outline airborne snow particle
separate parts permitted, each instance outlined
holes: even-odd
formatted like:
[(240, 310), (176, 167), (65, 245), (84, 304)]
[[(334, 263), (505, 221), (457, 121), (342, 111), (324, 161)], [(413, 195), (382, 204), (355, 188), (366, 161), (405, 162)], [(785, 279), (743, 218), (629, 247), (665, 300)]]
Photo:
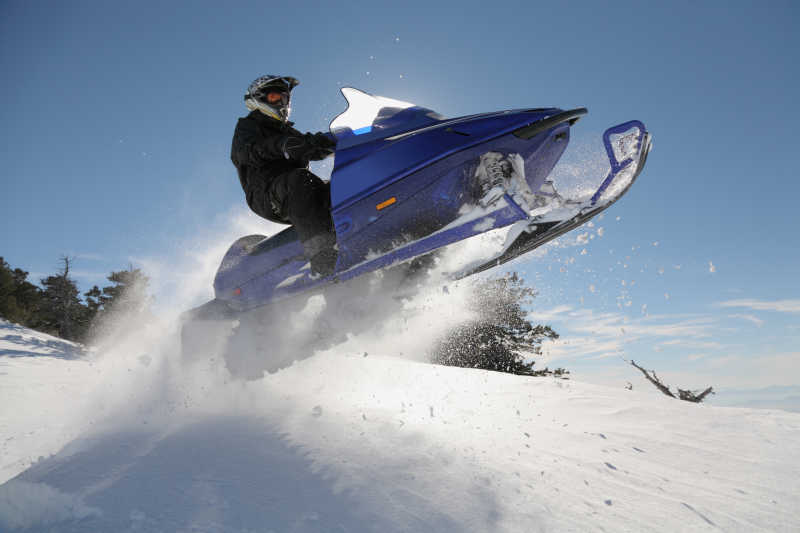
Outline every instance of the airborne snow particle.
[(600, 238), (601, 237), (604, 235), (604, 229), (603, 227), (599, 227), (597, 230), (597, 234)]
[(589, 289), (591, 293), (595, 293), (596, 292), (596, 288), (595, 285), (591, 284), (590, 283)]
[(709, 271), (710, 273), (714, 273), (716, 272), (716, 268), (713, 262), (709, 261)]
[(587, 251), (584, 247), (580, 253), (580, 255), (587, 255)]

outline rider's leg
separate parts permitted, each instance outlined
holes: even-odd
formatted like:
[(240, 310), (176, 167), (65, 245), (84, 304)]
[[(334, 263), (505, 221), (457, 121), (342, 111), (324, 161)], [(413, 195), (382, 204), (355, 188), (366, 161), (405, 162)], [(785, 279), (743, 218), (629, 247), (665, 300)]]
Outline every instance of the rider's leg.
[(331, 274), (335, 268), (337, 253), (335, 246), (336, 238), (331, 215), (330, 186), (318, 177), (306, 169), (298, 169), (281, 176), (272, 184), (271, 192), (275, 203), (295, 228), (303, 245), (305, 255), (311, 262), (312, 270), (316, 273), (324, 275)]

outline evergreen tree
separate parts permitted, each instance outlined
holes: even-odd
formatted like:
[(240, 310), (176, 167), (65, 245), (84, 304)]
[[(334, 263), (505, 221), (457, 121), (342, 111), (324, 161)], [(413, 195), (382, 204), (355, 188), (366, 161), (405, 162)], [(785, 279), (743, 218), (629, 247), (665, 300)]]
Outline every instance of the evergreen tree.
[(535, 295), (533, 288), (525, 286), (524, 281), (514, 273), (503, 278), (479, 281), (474, 287), (470, 305), (477, 318), (452, 329), (438, 342), (433, 351), (433, 362), (444, 365), (485, 369), (523, 375), (539, 375), (554, 374), (560, 376), (569, 373), (562, 369), (534, 371), (534, 361), (525, 361), (541, 354), (541, 343), (546, 339), (556, 339), (559, 335), (548, 326), (534, 325), (527, 319), (522, 306), (531, 302)]
[(93, 335), (108, 332), (108, 328), (113, 324), (149, 316), (149, 306), (152, 300), (148, 294), (149, 278), (139, 269), (135, 269), (131, 266), (128, 270), (112, 272), (107, 278), (112, 284), (101, 289), (95, 286), (84, 294), (88, 313), (91, 317), (91, 326), (89, 334)]
[[(96, 297), (96, 302), (106, 311), (110, 311), (130, 313), (142, 313), (149, 307), (150, 299), (147, 293), (149, 284), (149, 279), (140, 269), (131, 267), (127, 270), (113, 272), (107, 278), (113, 285), (104, 287), (101, 294)], [(91, 292), (93, 297), (96, 293), (94, 291), (98, 287), (94, 287)]]
[(72, 258), (61, 257), (62, 267), (56, 274), (40, 280), (43, 289), (27, 281), (28, 272), (13, 268), (0, 256), (0, 318), (73, 341), (85, 342), (89, 334), (97, 333), (97, 325), (101, 323), (108, 325), (110, 317), (132, 318), (149, 314), (150, 298), (147, 294), (149, 279), (141, 270), (131, 267), (127, 270), (112, 272), (107, 278), (112, 284), (101, 289), (97, 286), (84, 293), (85, 303), (81, 301), (77, 286), (70, 276)]
[(3, 257), (0, 257), (0, 318), (29, 327), (35, 327), (39, 319), (38, 315), (41, 307), (41, 289), (26, 280), (29, 273), (18, 268), (13, 270)]
[(88, 291), (84, 293), (84, 297), (86, 302), (87, 308), (89, 312), (91, 317), (95, 317), (102, 307), (102, 292), (96, 284)]
[(79, 298), (79, 291), (76, 284), (69, 276), (71, 258), (64, 256), (60, 260), (64, 263), (59, 273), (40, 280), (43, 287), (42, 295), (43, 305), (38, 326), (45, 332), (52, 333), (62, 338), (75, 341), (81, 340), (87, 326), (87, 319), (85, 308)]
[(12, 322), (20, 323), (22, 320), (22, 311), (16, 299), (16, 284), (13, 272), (8, 264), (0, 256), (0, 316)]

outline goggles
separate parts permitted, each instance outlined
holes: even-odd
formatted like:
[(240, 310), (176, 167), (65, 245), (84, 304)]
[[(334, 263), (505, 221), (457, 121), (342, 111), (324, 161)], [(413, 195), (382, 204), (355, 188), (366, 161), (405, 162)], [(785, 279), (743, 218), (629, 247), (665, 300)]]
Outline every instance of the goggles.
[(270, 89), (263, 92), (259, 95), (259, 99), (271, 105), (275, 105), (280, 103), (284, 104), (288, 104), (289, 100), (289, 92), (281, 89)]

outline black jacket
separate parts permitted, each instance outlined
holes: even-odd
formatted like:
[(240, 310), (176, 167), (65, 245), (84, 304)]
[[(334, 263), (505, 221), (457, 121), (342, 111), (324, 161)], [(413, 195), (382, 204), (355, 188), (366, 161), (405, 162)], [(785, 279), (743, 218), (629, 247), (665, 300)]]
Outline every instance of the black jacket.
[(309, 158), (301, 154), (287, 157), (286, 148), (288, 138), (300, 139), (307, 138), (310, 134), (303, 134), (292, 127), (292, 122), (285, 123), (269, 117), (258, 111), (253, 111), (247, 116), (239, 119), (235, 129), (231, 151), (231, 159), (237, 170), (241, 185), (245, 193), (248, 205), (256, 213), (265, 218), (278, 222), (285, 222), (272, 206), (275, 199), (270, 198), (270, 189), (273, 182), (280, 175), (299, 169), (308, 169)]

